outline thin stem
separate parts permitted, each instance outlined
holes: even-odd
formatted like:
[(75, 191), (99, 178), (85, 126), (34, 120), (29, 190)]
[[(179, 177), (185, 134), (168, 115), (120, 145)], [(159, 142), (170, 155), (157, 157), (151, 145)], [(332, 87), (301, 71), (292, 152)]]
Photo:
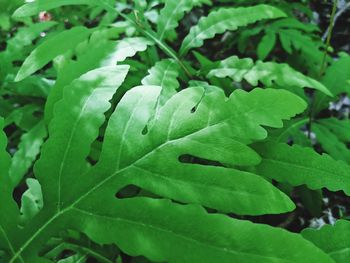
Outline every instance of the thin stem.
[[(323, 57), (318, 77), (318, 80), (320, 80), (326, 69), (327, 65), (326, 61), (333, 31), (335, 18), (337, 9), (338, 1), (339, 0), (334, 0), (333, 5), (330, 21), (330, 24), (328, 28), (328, 32), (326, 42), (326, 46)], [(312, 125), (314, 110), (314, 104), (315, 100), (314, 99), (314, 94), (311, 99), (309, 114), (309, 122), (308, 137), (310, 140), (311, 136)]]
[(148, 28), (146, 28), (143, 24), (136, 20), (130, 17), (115, 9), (109, 4), (103, 0), (101, 3), (104, 8), (109, 11), (116, 13), (127, 21), (134, 25), (139, 32), (140, 32), (147, 37), (155, 42), (159, 47), (162, 50), (176, 61), (184, 71), (189, 78), (192, 78), (193, 76), (181, 60), (177, 55), (175, 51), (173, 50), (167, 45), (159, 39), (158, 39), (157, 35), (152, 29)]
[[(334, 18), (334, 22), (333, 25), (334, 27), (336, 23), (340, 16), (342, 16), (345, 12), (346, 10), (350, 8), (350, 2), (348, 3), (347, 3), (342, 7), (339, 9)], [(322, 37), (322, 39), (324, 42), (329, 34), (330, 30), (330, 28), (328, 28)]]
[(323, 58), (319, 74), (319, 78), (321, 78), (326, 68), (326, 59), (328, 54), (328, 50), (330, 46), (330, 43), (333, 31), (334, 25), (335, 16), (337, 8), (338, 2), (338, 0), (335, 0), (333, 4), (330, 23), (329, 28), (329, 32), (327, 36), (326, 43), (326, 47)]

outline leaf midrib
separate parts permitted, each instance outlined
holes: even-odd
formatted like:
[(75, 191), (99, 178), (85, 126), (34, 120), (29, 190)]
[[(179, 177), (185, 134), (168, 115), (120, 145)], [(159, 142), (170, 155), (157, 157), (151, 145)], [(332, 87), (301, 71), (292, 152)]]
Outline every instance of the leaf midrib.
[[(15, 255), (15, 251), (13, 246), (12, 245), (6, 232), (0, 223), (0, 230), (2, 233), (7, 243), (12, 254)], [(22, 257), (18, 258), (24, 263), (24, 261)]]

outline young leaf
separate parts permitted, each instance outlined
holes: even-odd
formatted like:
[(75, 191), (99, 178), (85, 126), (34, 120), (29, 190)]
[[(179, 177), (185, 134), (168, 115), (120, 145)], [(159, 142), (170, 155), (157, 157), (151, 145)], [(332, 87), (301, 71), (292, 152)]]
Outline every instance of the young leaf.
[(18, 185), (36, 158), (40, 151), (41, 145), (42, 145), (47, 134), (45, 125), (42, 120), (35, 126), (27, 133), (26, 133), (21, 137), (21, 141), (18, 146), (18, 149), (14, 155), (12, 159), (11, 166), (10, 165), (9, 175), (14, 186)]
[(36, 179), (30, 178), (29, 177), (26, 181), (28, 188), (23, 194), (21, 200), (21, 207), (20, 211), (21, 213), (20, 222), (22, 225), (26, 223), (34, 217), (43, 207), (43, 200), (41, 187), (39, 183)]
[(208, 77), (214, 76), (220, 78), (229, 77), (238, 83), (244, 79), (254, 86), (257, 86), (260, 80), (265, 86), (269, 87), (273, 86), (273, 82), (276, 82), (279, 86), (284, 87), (284, 86), (293, 87), (293, 86), (303, 88), (307, 87), (316, 89), (331, 97), (332, 93), (321, 83), (293, 69), (287, 64), (280, 64), (273, 62), (266, 62), (258, 61), (254, 64), (253, 60), (249, 58), (240, 59), (236, 56), (232, 56), (220, 62), (218, 67), (209, 71)]
[(114, 54), (112, 59), (116, 61), (124, 61), (127, 57), (131, 57), (135, 55), (137, 52), (144, 51), (146, 50), (148, 45), (153, 45), (153, 42), (145, 38), (141, 37), (134, 37), (132, 38), (123, 38), (122, 40), (118, 41), (115, 50), (116, 50)]
[(57, 56), (75, 48), (78, 44), (86, 39), (90, 33), (90, 32), (87, 28), (79, 26), (80, 27), (75, 27), (69, 30), (63, 31), (45, 41), (32, 51), (30, 55), (26, 59), (23, 63), (14, 81), (18, 81), (22, 80), (35, 72), (40, 69)]
[(209, 0), (172, 0), (168, 1), (165, 1), (165, 7), (160, 11), (160, 15), (158, 19), (157, 28), (157, 33), (160, 40), (167, 37), (170, 31), (171, 32), (178, 26), (178, 22), (182, 19), (185, 13), (190, 11), (193, 7), (200, 6), (204, 3), (206, 4), (210, 4)]
[(302, 231), (302, 236), (313, 243), (321, 249), (331, 257), (337, 263), (344, 263), (348, 261), (350, 257), (350, 241), (349, 237), (350, 233), (350, 222), (345, 220), (338, 220), (334, 226), (328, 225), (323, 226), (320, 230), (312, 229), (306, 229)]
[(273, 49), (275, 45), (276, 41), (276, 36), (274, 32), (269, 31), (262, 39), (258, 46), (257, 51), (258, 58), (261, 60), (265, 60), (265, 59), (270, 53)]
[(187, 54), (190, 49), (202, 46), (204, 40), (212, 38), (217, 34), (221, 34), (228, 30), (232, 31), (237, 29), (239, 27), (247, 25), (263, 19), (273, 19), (287, 16), (283, 12), (273, 6), (265, 5), (256, 5), (258, 6), (233, 8), (222, 8), (216, 11), (211, 12), (207, 17), (202, 17), (196, 25), (191, 28), (189, 33), (183, 41), (180, 50), (180, 55), (183, 56)]
[(348, 195), (350, 195), (350, 167), (343, 162), (334, 160), (326, 154), (320, 155), (310, 148), (304, 148), (297, 145), (291, 146), (282, 143), (278, 144), (273, 142), (259, 144), (254, 147), (261, 156), (263, 161), (256, 167), (256, 172), (268, 178), (273, 179), (279, 182), (286, 182), (294, 186), (297, 186), (305, 184), (311, 189), (320, 189), (324, 187), (332, 191), (337, 191), (342, 190)]

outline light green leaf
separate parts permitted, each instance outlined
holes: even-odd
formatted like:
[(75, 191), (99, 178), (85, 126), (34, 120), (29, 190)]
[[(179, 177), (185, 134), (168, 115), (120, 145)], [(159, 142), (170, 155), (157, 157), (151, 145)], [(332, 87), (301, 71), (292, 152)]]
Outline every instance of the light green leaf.
[(286, 182), (294, 186), (297, 186), (305, 184), (311, 189), (317, 189), (326, 188), (332, 191), (337, 191), (342, 190), (348, 195), (350, 195), (350, 166), (341, 161), (336, 161), (326, 154), (321, 155), (317, 153), (311, 148), (304, 148), (297, 145), (289, 146), (286, 144), (279, 144), (272, 142), (268, 142), (270, 143), (258, 144), (255, 148), (262, 158), (262, 161), (256, 168), (257, 173), (262, 175), (268, 178), (273, 179), (279, 182)]
[(333, 158), (337, 160), (341, 160), (345, 162), (350, 163), (350, 151), (345, 144), (340, 141), (335, 134), (334, 134), (326, 127), (315, 122), (312, 126), (312, 131), (315, 133), (317, 141), (322, 145), (323, 150), (324, 150)]
[(79, 26), (59, 33), (43, 42), (36, 48), (32, 51), (30, 55), (26, 58), (21, 67), (14, 81), (18, 81), (22, 80), (35, 72), (40, 69), (53, 59), (59, 55), (63, 54), (68, 51), (74, 49), (78, 44), (86, 39), (90, 33), (90, 32), (87, 28)]
[(122, 40), (118, 41), (116, 47), (115, 52), (113, 55), (113, 59), (117, 62), (124, 61), (127, 57), (131, 57), (135, 55), (137, 52), (144, 51), (146, 50), (148, 45), (152, 45), (155, 44), (151, 41), (145, 38), (141, 37), (134, 37), (130, 38), (123, 38)]
[(259, 81), (263, 83), (266, 87), (271, 87), (275, 81), (279, 86), (283, 87), (288, 86), (288, 87), (313, 88), (322, 92), (329, 96), (332, 96), (331, 92), (321, 83), (293, 69), (287, 64), (280, 64), (273, 62), (267, 62), (257, 61), (255, 64), (252, 59), (248, 58), (241, 59), (236, 56), (232, 56), (220, 62), (218, 67), (209, 71), (208, 77), (214, 76), (220, 78), (231, 77), (235, 82), (240, 82), (244, 79), (254, 86), (257, 86)]
[[(304, 110), (305, 104), (299, 97), (285, 90), (259, 89), (248, 92), (236, 90), (228, 100), (220, 90), (204, 93), (205, 88), (198, 87), (183, 90), (172, 97), (160, 108), (159, 115), (144, 134), (144, 129), (153, 113), (161, 88), (157, 86), (142, 86), (131, 89), (123, 97), (109, 120), (104, 139), (102, 151), (98, 163), (89, 169), (85, 158), (103, 120), (103, 115), (110, 95), (101, 98), (91, 90), (99, 92), (99, 80), (95, 75), (108, 71), (104, 68), (90, 72), (66, 87), (63, 99), (56, 105), (54, 117), (49, 127), (49, 138), (43, 149), (41, 158), (35, 167), (35, 174), (43, 188), (45, 206), (34, 220), (25, 225), (22, 235), (16, 235), (18, 247), (10, 262), (22, 255), (30, 262), (39, 262), (38, 253), (46, 239), (56, 234), (62, 227), (82, 231), (94, 241), (105, 243), (112, 242), (122, 246), (127, 232), (130, 241), (139, 240), (143, 244), (141, 248), (131, 243), (137, 253), (164, 261), (171, 261), (174, 249), (173, 242), (179, 242), (177, 237), (184, 236), (176, 254), (185, 256), (189, 250), (199, 250), (203, 244), (211, 250), (205, 249), (195, 257), (207, 261), (215, 250), (218, 257), (231, 262), (238, 258), (243, 260), (242, 255), (228, 251), (240, 251), (246, 245), (245, 257), (260, 258), (271, 262), (271, 241), (278, 245), (283, 244), (279, 260), (291, 258), (297, 262), (302, 260), (294, 249), (306, 248), (310, 259), (317, 257), (320, 261), (329, 262), (328, 258), (319, 251), (292, 234), (279, 230), (270, 231), (270, 227), (257, 225), (265, 230), (254, 238), (268, 238), (269, 242), (258, 242), (248, 247), (248, 241), (254, 233), (249, 225), (244, 231), (242, 224), (230, 225), (232, 232), (243, 231), (241, 235), (248, 237), (243, 247), (238, 242), (222, 239), (208, 231), (208, 224), (215, 231), (223, 226), (222, 220), (231, 220), (224, 216), (207, 216), (202, 208), (177, 210), (178, 205), (163, 201), (151, 200), (140, 204), (142, 209), (127, 205), (140, 199), (129, 200), (116, 198), (116, 194), (126, 186), (135, 185), (151, 193), (186, 203), (198, 204), (224, 211), (236, 211), (243, 214), (279, 213), (289, 211), (295, 207), (289, 198), (260, 176), (224, 166), (206, 166), (181, 162), (181, 156), (185, 154), (218, 162), (241, 166), (254, 165), (259, 162), (259, 156), (246, 145), (266, 137), (266, 130), (260, 126), (282, 127), (282, 119), (287, 119)], [(110, 222), (129, 222), (120, 229), (121, 239), (115, 234), (110, 240), (111, 229), (101, 240), (101, 235)], [(197, 222), (198, 231), (186, 231), (189, 221)], [(166, 211), (173, 208), (178, 217), (164, 218)], [(198, 218), (203, 218), (203, 224), (198, 224)], [(125, 247), (128, 253), (133, 253), (132, 249)], [(68, 111), (67, 105), (76, 105)], [(170, 226), (164, 229), (164, 223)], [(141, 233), (145, 238), (139, 239)], [(137, 222), (129, 224), (133, 219)], [(116, 73), (111, 75), (118, 78)]]
[(18, 146), (18, 149), (14, 155), (12, 159), (11, 166), (9, 171), (9, 175), (14, 186), (18, 185), (36, 158), (40, 151), (41, 145), (42, 145), (47, 134), (45, 125), (42, 120), (28, 132), (21, 136), (21, 141)]
[(99, 35), (95, 32), (90, 39), (82, 53), (77, 54), (77, 60), (61, 57), (57, 63), (58, 67), (57, 79), (49, 95), (45, 105), (45, 119), (46, 123), (49, 123), (53, 116), (54, 105), (62, 98), (64, 87), (71, 83), (75, 79), (79, 78), (83, 74), (96, 68), (116, 65), (118, 61), (116, 59), (115, 53), (119, 51), (116, 48), (118, 42), (108, 40)]
[[(0, 197), (1, 203), (0, 224), (0, 251), (3, 250), (8, 251), (8, 253), (0, 257), (5, 262), (15, 253), (14, 240), (16, 237), (16, 231), (15, 231), (19, 214), (19, 210), (15, 202), (12, 197), (13, 186), (9, 177), (8, 172), (10, 165), (10, 155), (6, 152), (7, 140), (6, 136), (2, 129), (3, 129), (4, 121), (2, 117), (0, 117), (0, 182)], [(24, 261), (20, 256), (19, 258), (23, 263)]]
[[(350, 96), (350, 82), (349, 84), (350, 76), (350, 56), (341, 52), (339, 60), (332, 61), (332, 65), (328, 67), (326, 71), (324, 76), (322, 77), (321, 82), (335, 95), (342, 93), (346, 93)], [(314, 113), (317, 113), (323, 109), (328, 107), (330, 99), (322, 94), (316, 94), (315, 98), (314, 107)]]
[(93, 6), (98, 5), (98, 1), (92, 0), (35, 0), (37, 1), (29, 2), (23, 5), (16, 10), (13, 15), (14, 18), (20, 18), (35, 15), (42, 11), (47, 11), (61, 6), (70, 5), (89, 5)]
[(35, 216), (43, 207), (43, 200), (41, 187), (39, 183), (36, 179), (30, 178), (29, 177), (26, 181), (28, 188), (23, 194), (21, 200), (21, 207), (20, 211), (21, 213), (20, 222), (22, 225), (25, 224)]
[(178, 65), (174, 60), (170, 59), (166, 59), (156, 63), (153, 67), (148, 70), (149, 74), (144, 78), (142, 79), (141, 83), (144, 85), (151, 85), (160, 86), (162, 89), (158, 105), (163, 106), (168, 99), (175, 94), (180, 85), (177, 79), (179, 74), (180, 69)]
[[(285, 199), (281, 197), (273, 198), (277, 193), (269, 195), (263, 188), (269, 186), (253, 175), (231, 169), (227, 170), (220, 167), (209, 167), (183, 164), (177, 160), (185, 154), (234, 165), (246, 165), (259, 163), (259, 158), (244, 144), (267, 137), (266, 132), (260, 125), (277, 127), (282, 125), (281, 119), (286, 119), (305, 108), (305, 103), (296, 96), (284, 91), (257, 89), (250, 93), (240, 91), (234, 92), (226, 103), (222, 92), (204, 93), (204, 88), (194, 88), (182, 91), (171, 98), (160, 110), (157, 118), (148, 129), (148, 133), (143, 136), (142, 132), (153, 113), (152, 100), (157, 101), (159, 91), (154, 87), (140, 87), (127, 93), (111, 117), (106, 133), (98, 171), (104, 174), (112, 174), (121, 169), (128, 182), (154, 193), (184, 202), (194, 202), (225, 211), (230, 211), (238, 213), (261, 213), (260, 209), (268, 209), (270, 213), (274, 208), (260, 207), (260, 208), (249, 206), (265, 199), (264, 194), (268, 198), (271, 206), (279, 198), (285, 204)], [(276, 103), (276, 97), (284, 97), (293, 100), (295, 106)], [(251, 195), (245, 185), (250, 187), (254, 186), (256, 195)], [(281, 107), (280, 114), (272, 113), (273, 109)], [(119, 149), (117, 154), (109, 149), (113, 146)], [(130, 160), (138, 160), (129, 167), (127, 165)], [(220, 202), (221, 197), (232, 201)], [(211, 113), (212, 105), (216, 105), (215, 110)], [(248, 183), (256, 180), (260, 181), (255, 184)], [(256, 201), (244, 202), (251, 198)], [(145, 123), (138, 123), (142, 119)], [(143, 89), (148, 89), (146, 94)], [(110, 163), (114, 164), (111, 168)]]
[(160, 11), (160, 15), (158, 19), (157, 26), (157, 33), (160, 40), (167, 37), (167, 36), (171, 32), (178, 26), (178, 22), (184, 17), (185, 13), (190, 11), (193, 7), (200, 6), (204, 3), (206, 4), (210, 4), (210, 0), (169, 0), (165, 2), (165, 7)]
[(349, 237), (350, 233), (350, 222), (345, 220), (338, 220), (334, 226), (328, 225), (323, 226), (320, 230), (312, 229), (306, 229), (302, 231), (302, 236), (313, 243), (321, 249), (331, 257), (337, 263), (345, 263), (349, 261), (350, 255), (350, 241)]
[(270, 53), (273, 49), (276, 43), (276, 35), (274, 32), (268, 31), (266, 35), (265, 34), (258, 46), (257, 51), (258, 58), (261, 60), (265, 60), (265, 59)]
[(283, 262), (297, 263), (312, 262), (323, 262), (332, 263), (331, 259), (320, 250), (304, 239), (299, 235), (266, 225), (256, 224), (246, 221), (234, 219), (227, 216), (216, 214), (209, 214), (203, 209), (194, 205), (181, 205), (172, 203), (167, 200), (154, 200), (147, 198), (119, 199), (104, 209), (99, 209), (92, 213), (81, 208), (73, 209), (72, 214), (75, 218), (87, 218), (91, 220), (80, 220), (79, 229), (86, 231), (89, 237), (102, 243), (109, 243), (114, 242), (124, 251), (133, 256), (146, 255), (151, 261), (186, 262), (201, 262), (205, 263), (220, 262), (226, 263), (237, 262), (247, 263), (256, 262), (262, 263)]
[(350, 121), (347, 119), (340, 120), (332, 117), (333, 118), (321, 119), (316, 121), (326, 127), (342, 141), (345, 142), (350, 142), (350, 132), (349, 134), (350, 128)]
[(88, 165), (85, 159), (89, 153), (91, 143), (98, 137), (98, 127), (103, 124), (104, 118), (103, 113), (107, 111), (110, 106), (109, 101), (124, 80), (128, 71), (129, 66), (123, 65), (121, 66), (113, 66), (100, 68), (90, 71), (74, 81), (64, 89), (63, 99), (55, 106), (53, 121), (49, 124), (49, 131), (50, 139), (44, 145), (41, 157), (35, 166), (35, 172), (41, 184), (44, 185), (43, 192), (45, 202), (57, 205), (57, 209), (60, 210), (66, 199), (70, 198), (69, 194), (62, 195), (62, 189), (70, 189), (74, 182), (79, 184), (79, 175), (81, 175), (87, 170)]
[(190, 49), (202, 46), (204, 40), (212, 38), (217, 34), (221, 34), (228, 30), (232, 31), (237, 29), (239, 27), (248, 25), (264, 19), (273, 19), (287, 16), (283, 12), (273, 6), (265, 5), (256, 5), (258, 6), (233, 8), (222, 8), (212, 12), (206, 17), (202, 17), (196, 25), (191, 28), (189, 33), (183, 41), (180, 50), (180, 55), (183, 56), (187, 54)]

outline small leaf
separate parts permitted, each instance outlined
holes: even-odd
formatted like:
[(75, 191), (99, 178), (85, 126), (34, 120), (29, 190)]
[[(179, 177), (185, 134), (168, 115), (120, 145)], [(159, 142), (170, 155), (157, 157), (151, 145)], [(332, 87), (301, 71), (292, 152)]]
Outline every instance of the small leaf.
[(160, 95), (159, 106), (163, 106), (170, 97), (175, 94), (180, 85), (177, 79), (179, 74), (179, 67), (175, 61), (170, 59), (166, 59), (158, 62), (150, 69), (148, 71), (149, 75), (142, 79), (141, 83), (144, 85), (148, 85), (161, 86), (162, 90)]
[(231, 77), (234, 81), (239, 82), (243, 79), (247, 80), (252, 86), (257, 86), (260, 80), (265, 86), (270, 87), (276, 82), (279, 86), (283, 87), (288, 86), (288, 87), (313, 88), (322, 92), (329, 96), (332, 96), (331, 92), (321, 83), (293, 69), (287, 64), (281, 64), (273, 62), (266, 62), (258, 61), (254, 64), (253, 60), (249, 58), (240, 59), (236, 56), (232, 56), (220, 62), (217, 68), (210, 70), (208, 77), (216, 76), (217, 78)]
[(313, 123), (312, 127), (312, 131), (315, 133), (317, 141), (322, 145), (323, 150), (327, 152), (331, 157), (337, 160), (341, 160), (345, 162), (350, 163), (350, 151), (345, 144), (340, 141), (335, 134), (334, 134), (326, 127), (317, 123)]
[(350, 257), (350, 241), (349, 237), (350, 233), (350, 222), (345, 220), (338, 220), (334, 226), (328, 225), (323, 226), (320, 230), (312, 229), (306, 229), (302, 231), (302, 236), (313, 243), (321, 249), (331, 257), (337, 263), (347, 263)]
[(30, 178), (29, 177), (26, 181), (28, 188), (23, 194), (21, 200), (21, 210), (20, 208), (21, 215), (20, 222), (22, 225), (25, 224), (35, 216), (43, 207), (43, 200), (41, 187), (39, 183), (36, 179)]
[(265, 59), (270, 53), (273, 49), (275, 45), (276, 41), (276, 36), (274, 32), (269, 31), (262, 39), (258, 46), (257, 52), (259, 60), (265, 60)]
[(153, 45), (153, 42), (145, 38), (141, 37), (134, 37), (130, 38), (123, 38), (122, 40), (118, 41), (115, 50), (117, 51), (113, 54), (113, 58), (116, 62), (119, 61), (124, 61), (127, 57), (131, 57), (135, 55), (137, 52), (144, 51), (146, 50), (148, 45)]
[(86, 39), (90, 33), (90, 32), (87, 28), (79, 26), (59, 33), (43, 42), (38, 47), (33, 50), (23, 63), (14, 81), (18, 81), (22, 80), (35, 72), (40, 69), (57, 56), (75, 48), (78, 44)]
[(21, 136), (21, 141), (18, 146), (18, 149), (14, 155), (12, 159), (11, 166), (9, 172), (9, 174), (14, 186), (18, 185), (36, 158), (40, 151), (41, 145), (42, 145), (47, 134), (45, 125), (42, 120), (27, 133)]
[[(350, 96), (350, 82), (348, 82), (350, 78), (350, 56), (342, 53), (338, 60), (334, 60), (331, 65), (327, 69), (324, 76), (322, 77), (321, 81), (335, 96), (342, 93), (346, 93)], [(317, 113), (323, 109), (328, 107), (330, 100), (331, 99), (319, 93), (315, 95), (314, 109), (314, 113)]]
[(190, 49), (202, 46), (204, 40), (212, 38), (217, 34), (221, 34), (228, 30), (232, 31), (237, 29), (239, 27), (247, 25), (263, 19), (273, 19), (287, 16), (283, 12), (273, 6), (265, 5), (256, 5), (258, 6), (233, 8), (222, 8), (212, 12), (206, 17), (202, 17), (196, 25), (191, 28), (189, 33), (183, 41), (180, 50), (180, 55), (183, 56), (187, 54)]
[(350, 128), (350, 121), (347, 119), (340, 120), (333, 117), (331, 118), (317, 120), (319, 121), (316, 121), (326, 127), (334, 134), (343, 142), (350, 142), (350, 132), (349, 134)]
[(35, 0), (37, 1), (29, 2), (23, 5), (16, 10), (13, 15), (14, 18), (20, 18), (35, 15), (42, 11), (47, 11), (61, 6), (70, 5), (90, 5), (92, 6), (97, 5), (97, 1), (93, 0), (40, 0)]
[(206, 4), (210, 4), (210, 0), (169, 0), (165, 2), (165, 7), (160, 11), (160, 15), (157, 24), (157, 33), (161, 41), (165, 37), (178, 26), (178, 22), (182, 19), (185, 13), (190, 11), (193, 7), (200, 6), (204, 3)]
[(263, 161), (256, 167), (258, 173), (268, 178), (273, 179), (279, 182), (285, 182), (295, 186), (306, 184), (311, 189), (319, 189), (326, 188), (332, 191), (337, 191), (342, 190), (348, 195), (350, 195), (350, 166), (341, 161), (336, 161), (326, 154), (321, 155), (317, 153), (311, 148), (304, 148), (297, 145), (291, 146), (281, 143), (279, 144), (271, 142), (259, 144), (254, 147), (261, 156)]

